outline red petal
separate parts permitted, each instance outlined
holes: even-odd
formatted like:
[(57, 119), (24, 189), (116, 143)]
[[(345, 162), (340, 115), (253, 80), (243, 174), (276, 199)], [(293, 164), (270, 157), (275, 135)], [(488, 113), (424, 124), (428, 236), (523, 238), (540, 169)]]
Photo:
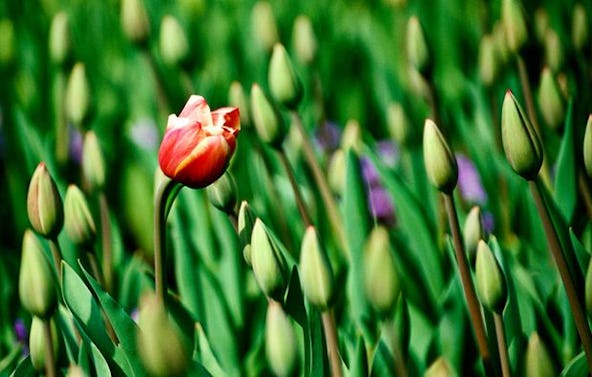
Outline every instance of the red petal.
[(160, 167), (167, 176), (174, 178), (175, 171), (184, 159), (190, 154), (197, 144), (206, 136), (199, 125), (198, 126), (175, 128), (171, 129), (166, 132), (160, 147), (158, 156)]
[(210, 184), (220, 177), (226, 169), (229, 160), (234, 150), (233, 146), (229, 145), (223, 136), (218, 135), (204, 138), (177, 168), (173, 179), (178, 181), (189, 187), (196, 188), (202, 188)]
[(211, 113), (214, 127), (222, 127), (227, 128), (227, 131), (231, 131), (233, 134), (240, 130), (240, 113), (238, 108), (234, 107), (224, 107), (216, 110)]

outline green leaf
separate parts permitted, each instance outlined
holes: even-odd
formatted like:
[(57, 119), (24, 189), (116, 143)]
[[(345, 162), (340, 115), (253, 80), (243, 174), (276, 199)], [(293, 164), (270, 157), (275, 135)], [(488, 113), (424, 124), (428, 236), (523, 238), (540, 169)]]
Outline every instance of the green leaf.
[(585, 276), (587, 270), (590, 257), (589, 253), (574, 233), (573, 228), (569, 227), (569, 233), (571, 242), (578, 265), (581, 270), (583, 275)]
[(198, 355), (199, 360), (203, 365), (204, 368), (214, 377), (226, 377), (227, 375), (221, 367), (219, 362), (215, 356), (212, 350), (209, 342), (200, 324), (196, 324), (196, 355)]
[(17, 366), (10, 376), (11, 377), (35, 377), (38, 375), (37, 372), (33, 366), (29, 356), (28, 356), (22, 360)]
[(384, 377), (395, 376), (396, 372), (394, 368), (394, 361), (388, 347), (383, 340), (380, 340), (376, 349), (373, 360), (371, 372), (371, 376), (376, 377)]
[(311, 336), (309, 323), (306, 311), (305, 302), (301, 288), (297, 266), (293, 265), (292, 269), (286, 295), (284, 307), (285, 311), (289, 315), (299, 324), (303, 331), (304, 347), (304, 375), (309, 377), (312, 369), (312, 360), (313, 346), (311, 342)]
[(368, 376), (368, 366), (367, 353), (363, 337), (359, 335), (356, 347), (354, 357), (350, 366), (350, 370), (349, 377), (364, 377)]
[(573, 125), (573, 100), (570, 100), (565, 121), (565, 129), (558, 157), (556, 163), (556, 171), (554, 199), (560, 212), (565, 220), (569, 221), (572, 219), (577, 200), (577, 170), (575, 160), (575, 145)]
[(561, 373), (559, 377), (585, 377), (589, 376), (589, 371), (586, 358), (584, 352), (581, 352), (567, 364)]
[(83, 339), (80, 343), (78, 358), (77, 364), (82, 370), (86, 376), (91, 376), (90, 347), (90, 343)]
[(0, 361), (0, 375), (8, 375), (10, 371), (14, 369), (15, 366), (18, 362), (22, 356), (23, 347), (19, 345), (14, 347), (13, 347), (11, 351)]
[(95, 345), (91, 343), (91, 351), (94, 367), (96, 377), (97, 376), (106, 377), (110, 377), (111, 375), (110, 369), (107, 362), (104, 357)]

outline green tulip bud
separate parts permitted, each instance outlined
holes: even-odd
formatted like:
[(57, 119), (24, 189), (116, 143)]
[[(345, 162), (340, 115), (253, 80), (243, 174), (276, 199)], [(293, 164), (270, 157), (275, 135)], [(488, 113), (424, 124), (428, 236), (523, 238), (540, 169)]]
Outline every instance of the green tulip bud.
[(286, 314), (278, 302), (270, 300), (268, 306), (265, 327), (265, 346), (267, 360), (274, 375), (281, 377), (288, 377), (293, 375), (297, 368), (298, 354), (298, 345), (296, 341), (296, 334), (291, 320)]
[(252, 7), (251, 21), (251, 25), (254, 35), (255, 40), (262, 46), (264, 50), (269, 51), (273, 48), (274, 44), (279, 41), (279, 35), (277, 30), (275, 18), (270, 3), (266, 1), (259, 1)]
[(64, 217), (62, 201), (56, 185), (48, 171), (44, 162), (38, 163), (38, 165), (31, 178), (28, 190), (27, 199), (27, 211), (30, 223), (35, 231), (44, 237), (49, 238), (56, 238), (63, 226), (64, 222)]
[(26, 230), (23, 237), (21, 261), (19, 276), (19, 296), (21, 303), (25, 309), (35, 316), (45, 319), (50, 317), (53, 313), (57, 305), (57, 295), (55, 283), (52, 271), (42, 246), (39, 240), (31, 230)]
[(474, 265), (476, 257), (479, 241), (485, 238), (485, 233), (484, 231), (480, 207), (474, 206), (470, 211), (465, 220), (463, 228), (464, 244), (471, 265)]
[(564, 62), (564, 50), (558, 35), (552, 28), (548, 28), (545, 34), (545, 38), (544, 42), (545, 46), (545, 59), (549, 67), (555, 72), (560, 71)]
[(84, 63), (78, 62), (74, 66), (67, 82), (65, 104), (67, 118), (77, 125), (81, 125), (83, 122), (88, 112), (90, 100), (89, 95), (89, 88)]
[(96, 227), (90, 211), (85, 197), (83, 193), (76, 185), (70, 184), (67, 189), (64, 202), (65, 218), (64, 226), (68, 236), (74, 244), (83, 247), (87, 247), (93, 243), (96, 233)]
[(364, 248), (364, 282), (365, 292), (368, 300), (377, 312), (382, 316), (388, 316), (392, 314), (400, 293), (400, 283), (393, 251), (392, 250), (387, 230), (382, 226), (378, 226), (373, 229), (369, 236)]
[(73, 365), (70, 365), (67, 372), (66, 377), (85, 377), (85, 374), (81, 367), (77, 365), (71, 364)]
[(105, 164), (97, 136), (93, 131), (87, 131), (84, 137), (82, 155), (82, 173), (85, 183), (91, 191), (98, 190), (103, 190), (105, 183)]
[(491, 86), (496, 79), (498, 71), (498, 60), (495, 43), (495, 38), (491, 35), (485, 35), (481, 40), (479, 51), (479, 71), (482, 82), (487, 86)]
[(228, 98), (229, 106), (236, 107), (240, 109), (241, 126), (244, 126), (245, 128), (249, 127), (251, 123), (249, 102), (246, 94), (244, 90), (242, 85), (237, 81), (233, 81), (230, 86)]
[(138, 323), (141, 330), (138, 333), (137, 342), (141, 360), (149, 375), (156, 377), (175, 376), (182, 376), (186, 375), (191, 359), (192, 345), (188, 344), (182, 335), (181, 331), (172, 319), (169, 318), (165, 307), (162, 301), (157, 298), (155, 294), (151, 293), (142, 298)]
[(537, 332), (531, 334), (528, 343), (525, 358), (525, 377), (553, 377), (557, 375), (554, 364), (546, 347), (542, 340), (539, 336)]
[(476, 286), (476, 290), (482, 304), (490, 310), (501, 315), (507, 301), (507, 292), (505, 280), (503, 273), (493, 253), (487, 244), (481, 240), (478, 245), (477, 251), (475, 272)]
[(29, 347), (30, 359), (33, 366), (39, 373), (45, 370), (46, 356), (46, 349), (45, 332), (44, 328), (45, 324), (44, 321), (49, 321), (50, 325), (50, 329), (52, 336), (52, 341), (53, 355), (57, 355), (59, 350), (59, 341), (57, 328), (55, 322), (52, 318), (42, 319), (34, 315), (31, 325), (29, 339)]
[(2, 19), (0, 22), (0, 66), (6, 65), (14, 60), (15, 54), (15, 42), (14, 27), (12, 21), (9, 19)]
[(60, 65), (65, 63), (70, 56), (72, 48), (71, 47), (71, 39), (68, 15), (63, 11), (59, 11), (53, 18), (50, 29), (49, 36), (49, 52), (51, 60), (56, 64)]
[(250, 245), (252, 232), (256, 217), (247, 201), (242, 201), (239, 209), (238, 220), (238, 226), (237, 224), (239, 238), (241, 242), (243, 249), (243, 256), (245, 260), (250, 267), (251, 263), (251, 249)]
[(289, 56), (284, 46), (277, 42), (274, 46), (270, 62), (268, 74), (268, 81), (271, 93), (275, 100), (284, 106), (292, 110), (296, 109), (302, 98), (303, 92), (302, 84), (297, 76)]
[(343, 149), (337, 149), (333, 154), (329, 162), (328, 169), (328, 180), (329, 186), (334, 194), (338, 196), (342, 196), (344, 192), (345, 188), (345, 173), (346, 169), (345, 160), (345, 154)]
[(274, 105), (263, 92), (259, 85), (253, 84), (251, 91), (251, 108), (253, 120), (258, 136), (262, 141), (271, 145), (276, 148), (281, 148), (281, 145), (286, 135), (285, 125), (284, 121), (279, 112)]
[(589, 315), (592, 315), (592, 257), (589, 262), (586, 274), (585, 281), (585, 299), (586, 309)]
[(293, 31), (293, 45), (298, 59), (305, 64), (311, 64), (315, 58), (317, 50), (317, 42), (312, 23), (309, 17), (305, 15), (299, 15), (294, 22)]
[(562, 124), (566, 115), (565, 102), (558, 84), (553, 75), (552, 71), (547, 66), (542, 70), (540, 86), (537, 97), (541, 113), (546, 124), (553, 130), (558, 130)]
[(237, 201), (237, 190), (235, 182), (230, 172), (227, 171), (213, 183), (207, 186), (206, 190), (211, 204), (219, 210), (228, 214), (233, 214)]
[(592, 114), (590, 114), (588, 118), (585, 130), (583, 150), (583, 158), (586, 170), (589, 177), (592, 177)]
[(148, 37), (150, 27), (147, 13), (144, 5), (143, 0), (121, 0), (121, 11), (120, 16), (121, 24), (124, 34), (132, 43), (141, 44), (145, 43)]
[(534, 14), (534, 29), (537, 40), (542, 44), (543, 44), (545, 40), (545, 36), (549, 27), (549, 19), (547, 11), (544, 7), (538, 7)]
[(500, 20), (494, 24), (493, 29), (493, 36), (495, 44), (495, 50), (497, 55), (499, 59), (499, 63), (500, 67), (507, 63), (509, 59), (510, 55), (510, 51), (506, 41), (507, 40), (504, 25)]
[(526, 114), (515, 98), (510, 90), (507, 90), (502, 107), (501, 124), (502, 132), (502, 142), (506, 156), (511, 166), (516, 173), (528, 180), (533, 179), (537, 176), (543, 161), (543, 150), (537, 134)]
[(309, 302), (315, 307), (321, 311), (325, 311), (329, 309), (332, 303), (334, 296), (335, 286), (335, 280), (329, 259), (318, 238), (318, 235), (313, 226), (309, 226), (306, 231), (302, 242), (299, 267), (301, 276), (301, 282), (304, 295)]
[(418, 71), (425, 75), (430, 70), (430, 54), (423, 30), (418, 18), (416, 16), (412, 16), (407, 23), (407, 53), (410, 64)]
[(449, 363), (445, 358), (441, 356), (436, 359), (428, 368), (425, 372), (423, 376), (426, 377), (455, 377), (456, 375), (453, 370)]
[(390, 103), (387, 109), (387, 124), (389, 133), (392, 139), (401, 145), (406, 145), (409, 140), (410, 136), (410, 126), (409, 121), (405, 113), (403, 106), (397, 102), (393, 102), (395, 103)]
[(188, 57), (189, 49), (189, 44), (185, 32), (176, 18), (170, 15), (165, 15), (162, 20), (160, 27), (160, 34), (159, 43), (161, 56), (164, 63), (170, 66), (175, 66), (184, 62), (184, 60)]
[(519, 0), (502, 0), (502, 19), (505, 31), (506, 42), (511, 52), (518, 53), (527, 40), (528, 35), (524, 18)]
[(361, 129), (360, 125), (358, 121), (354, 119), (349, 119), (346, 123), (344, 127), (342, 136), (341, 141), (341, 149), (346, 150), (352, 149), (358, 153), (361, 153), (362, 147), (362, 142)]
[(436, 125), (431, 119), (426, 119), (424, 127), (423, 143), (424, 161), (428, 178), (432, 184), (439, 190), (446, 193), (451, 193), (457, 184), (458, 172), (457, 162), (446, 141)]
[(281, 300), (287, 285), (288, 277), (287, 265), (283, 256), (276, 245), (274, 240), (269, 236), (264, 224), (260, 219), (256, 219), (251, 236), (251, 261), (254, 275), (259, 286), (265, 295), (274, 299)]
[(576, 3), (573, 9), (571, 37), (574, 48), (579, 51), (585, 46), (588, 41), (589, 34), (588, 29), (588, 19), (586, 11), (584, 7), (581, 3)]

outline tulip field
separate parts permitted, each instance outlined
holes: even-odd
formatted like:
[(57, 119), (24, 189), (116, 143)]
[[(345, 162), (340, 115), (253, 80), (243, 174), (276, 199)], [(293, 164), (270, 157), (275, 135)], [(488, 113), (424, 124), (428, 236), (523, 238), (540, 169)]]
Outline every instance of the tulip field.
[(584, 377), (592, 374), (592, 4), (589, 0), (318, 0), (298, 1), (274, 0), (6, 0), (0, 4), (0, 376), (131, 376), (428, 377), (471, 376)]

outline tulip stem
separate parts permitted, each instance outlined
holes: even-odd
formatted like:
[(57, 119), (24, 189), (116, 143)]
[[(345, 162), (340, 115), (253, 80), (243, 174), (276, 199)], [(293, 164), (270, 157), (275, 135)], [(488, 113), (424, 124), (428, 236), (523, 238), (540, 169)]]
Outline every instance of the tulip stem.
[(338, 340), (337, 330), (333, 313), (331, 309), (330, 309), (321, 313), (327, 349), (327, 353), (331, 369), (331, 377), (342, 377), (341, 359), (339, 355)]
[(47, 377), (56, 377), (56, 370), (55, 357), (53, 345), (53, 335), (51, 329), (51, 325), (50, 318), (46, 318), (48, 319), (43, 319), (43, 326), (45, 346), (45, 368)]
[(158, 187), (155, 197), (154, 224), (154, 263), (155, 285), (156, 295), (163, 305), (166, 305), (165, 295), (167, 291), (166, 274), (166, 221), (171, 205), (182, 186), (168, 178), (164, 178)]
[(455, 205), (452, 193), (443, 193), (445, 205), (453, 240), (455, 255), (466, 301), (476, 338), (478, 347), (483, 363), (486, 375), (489, 376), (493, 375), (493, 367), (486, 333), (481, 314), (480, 305), (477, 298), (474, 285), (471, 276), (462, 238)]
[(332, 195), (326, 178), (322, 172), (318, 162), (315, 157), (313, 148), (309, 137), (303, 125), (300, 117), (295, 110), (292, 115), (297, 128), (301, 136), (303, 152), (308, 165), (312, 172), (313, 178), (322, 198), (325, 207), (327, 211), (328, 219), (340, 250), (347, 256), (346, 252), (346, 245), (344, 227), (339, 212), (338, 208)]
[(113, 285), (113, 280), (112, 241), (109, 217), (109, 207), (105, 193), (102, 190), (99, 194), (100, 216), (102, 240), (102, 268), (104, 279), (104, 287), (107, 292), (112, 293)]
[(539, 179), (528, 181), (532, 196), (542, 221), (548, 245), (564, 285), (575, 323), (586, 357), (589, 368), (592, 368), (592, 336), (588, 325), (584, 308), (578, 296), (576, 287), (570, 273), (566, 258), (561, 246), (557, 232), (553, 224), (548, 210), (544, 202), (540, 185), (542, 184)]
[(428, 92), (427, 90), (427, 95), (430, 108), (431, 108), (433, 120), (438, 126), (442, 125), (439, 114), (438, 107), (438, 101), (437, 92), (434, 84), (432, 80), (426, 79), (427, 86)]
[(534, 102), (527, 71), (525, 63), (521, 56), (517, 54), (516, 58), (519, 74), (520, 81), (524, 97), (526, 104), (528, 115), (535, 129), (539, 133), (541, 132), (535, 109)]
[(505, 328), (502, 315), (498, 313), (494, 313), (495, 328), (499, 353), (502, 372), (502, 377), (511, 377), (511, 373), (510, 369), (508, 353), (505, 332)]
[(283, 149), (279, 149), (280, 157), (288, 176), (291, 185), (295, 196), (295, 200), (302, 219), (304, 223), (305, 227), (312, 225), (312, 223), (302, 196), (297, 182), (296, 181), (293, 170), (286, 154)]
[(585, 208), (589, 218), (592, 219), (592, 197), (587, 183), (586, 178), (582, 170), (579, 170), (578, 175), (578, 184)]
[(55, 237), (48, 239), (53, 258), (56, 270), (57, 278), (58, 276), (58, 280), (61, 284), (61, 264), (62, 258), (61, 251), (57, 237), (56, 235)]

